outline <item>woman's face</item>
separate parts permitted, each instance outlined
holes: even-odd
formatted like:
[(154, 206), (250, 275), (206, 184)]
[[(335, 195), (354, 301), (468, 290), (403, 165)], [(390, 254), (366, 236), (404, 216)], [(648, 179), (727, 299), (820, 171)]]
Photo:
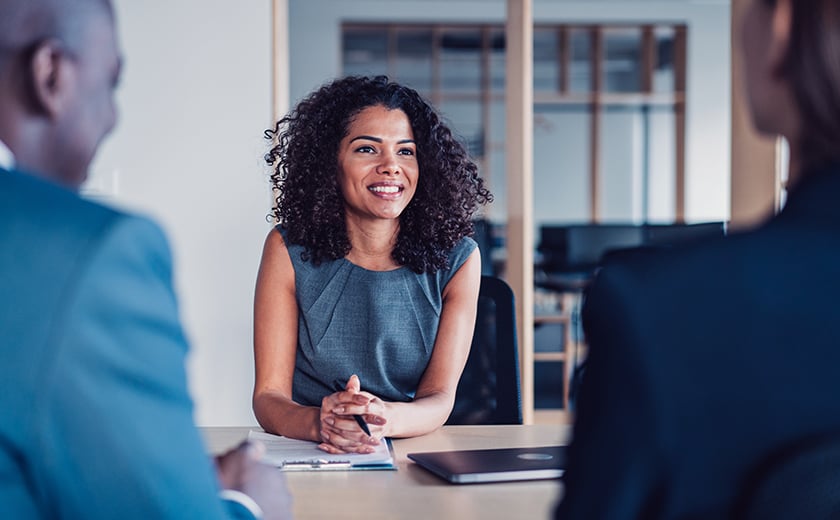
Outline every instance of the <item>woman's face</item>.
[(419, 172), (413, 132), (407, 115), (400, 109), (391, 110), (379, 105), (362, 109), (350, 123), (347, 134), (340, 142), (338, 154), (338, 182), (345, 201), (345, 209), (348, 215), (364, 219), (397, 219), (415, 195)]

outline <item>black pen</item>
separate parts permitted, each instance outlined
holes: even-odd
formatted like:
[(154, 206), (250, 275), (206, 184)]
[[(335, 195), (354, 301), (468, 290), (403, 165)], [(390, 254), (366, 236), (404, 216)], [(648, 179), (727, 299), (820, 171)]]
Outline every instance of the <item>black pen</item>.
[[(361, 415), (355, 414), (354, 413), (353, 417), (364, 433), (370, 437), (371, 433), (367, 424)], [(342, 392), (346, 390), (344, 386), (339, 380), (334, 381), (335, 391)]]

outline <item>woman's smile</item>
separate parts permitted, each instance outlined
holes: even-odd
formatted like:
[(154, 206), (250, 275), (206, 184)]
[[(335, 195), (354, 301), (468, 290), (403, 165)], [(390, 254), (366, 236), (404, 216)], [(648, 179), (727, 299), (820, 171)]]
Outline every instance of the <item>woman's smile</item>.
[(393, 200), (399, 198), (405, 189), (402, 183), (384, 182), (379, 182), (368, 186), (368, 190), (378, 197), (388, 200)]

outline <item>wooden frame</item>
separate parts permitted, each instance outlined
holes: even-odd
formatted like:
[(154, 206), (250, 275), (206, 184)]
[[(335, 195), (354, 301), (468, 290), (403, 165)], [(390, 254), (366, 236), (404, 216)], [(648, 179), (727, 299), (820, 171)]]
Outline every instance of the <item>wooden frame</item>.
[(290, 109), (290, 93), (289, 72), (290, 68), (289, 45), (289, 27), (288, 0), (272, 0), (272, 22), (273, 26), (272, 37), (272, 60), (273, 68), (272, 72), (273, 89), (272, 103), (274, 122), (279, 121)]
[(518, 301), (516, 312), (520, 350), (520, 366), (522, 389), (523, 424), (532, 424), (534, 413), (534, 327), (534, 265), (533, 184), (533, 25), (532, 0), (507, 0), (505, 93), (506, 97), (506, 172), (517, 172), (517, 175), (507, 175), (508, 218), (506, 247), (507, 253), (506, 277)]

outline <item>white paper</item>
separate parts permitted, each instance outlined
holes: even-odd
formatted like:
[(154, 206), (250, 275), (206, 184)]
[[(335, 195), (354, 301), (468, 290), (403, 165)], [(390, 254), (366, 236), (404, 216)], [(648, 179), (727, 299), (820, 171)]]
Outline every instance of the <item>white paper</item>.
[(248, 436), (248, 440), (258, 440), (266, 446), (265, 462), (290, 470), (297, 469), (364, 469), (364, 466), (393, 466), (393, 459), (387, 439), (383, 439), (372, 454), (331, 454), (321, 450), (317, 447), (318, 443), (296, 439), (250, 430)]

